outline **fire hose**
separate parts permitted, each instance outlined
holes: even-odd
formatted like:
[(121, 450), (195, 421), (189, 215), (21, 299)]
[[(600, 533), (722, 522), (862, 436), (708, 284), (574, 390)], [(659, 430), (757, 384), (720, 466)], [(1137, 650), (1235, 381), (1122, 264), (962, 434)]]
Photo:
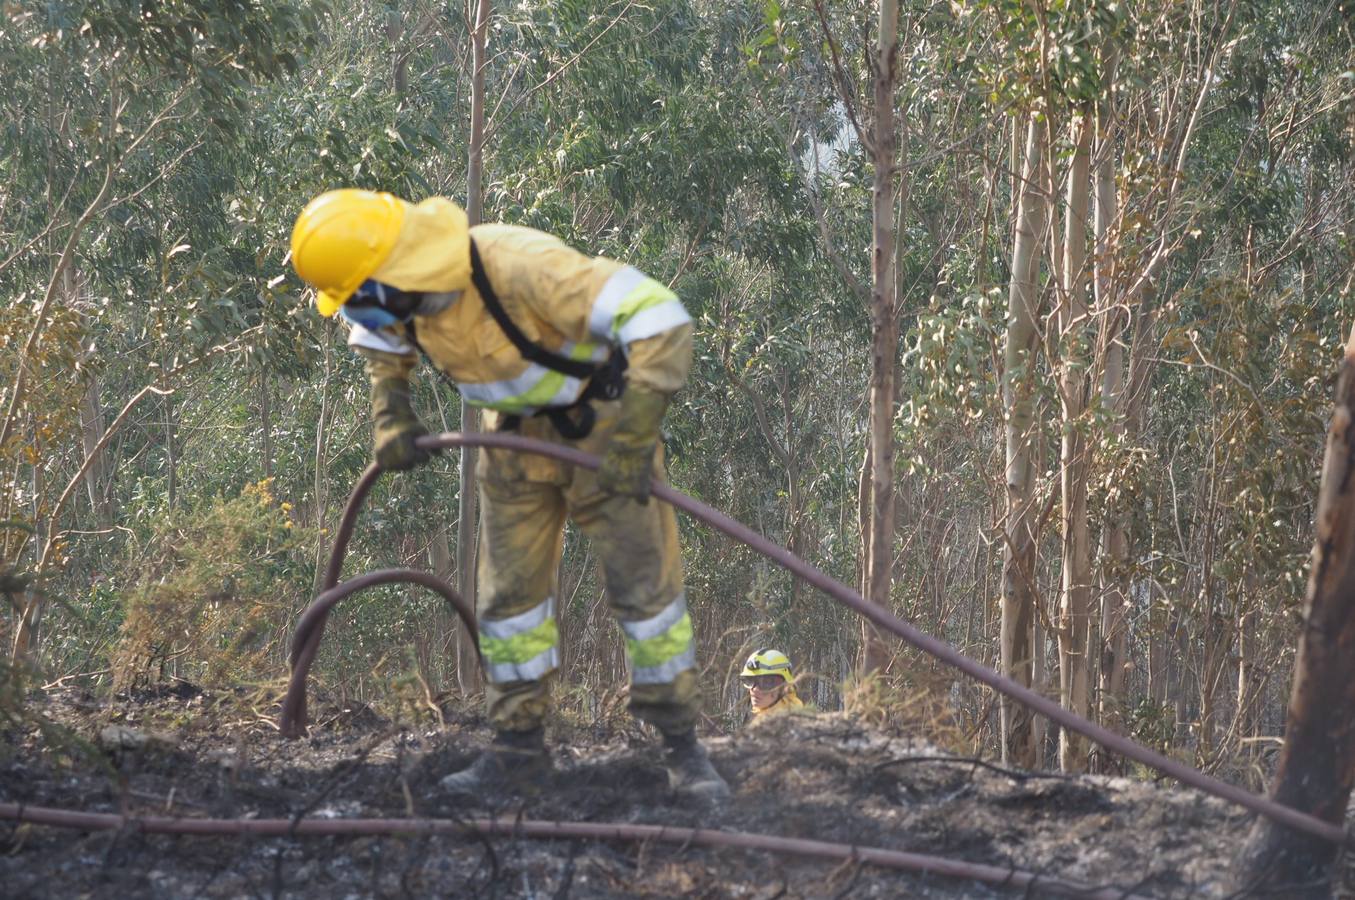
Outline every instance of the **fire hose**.
[[(1039, 693), (965, 655), (938, 638), (928, 635), (728, 516), (664, 484), (654, 483), (652, 495), (743, 543), (912, 646), (1111, 751), (1152, 768), (1176, 780), (1295, 829), (1341, 845), (1346, 841), (1345, 828), (1218, 779), (1162, 754), (1072, 712)], [(298, 622), (291, 649), (292, 675), (281, 712), (280, 727), (284, 735), (299, 736), (306, 728), (305, 679), (318, 648), (329, 609), (343, 597), (359, 589), (356, 578), (337, 586), (343, 557), (361, 504), (381, 471), (373, 465), (359, 478), (344, 512), (325, 577), (324, 590)], [(596, 470), (600, 460), (580, 451), (510, 433), (447, 433), (419, 438), (417, 444), (426, 450), (463, 446), (494, 447), (547, 456), (573, 465)], [(474, 635), (473, 617), (458, 596), (457, 610)], [(455, 594), (444, 582), (433, 588), (449, 598)], [(418, 582), (431, 585), (437, 578), (418, 572)]]
[(346, 819), (215, 819), (160, 816), (126, 817), (110, 813), (92, 813), (0, 802), (0, 819), (91, 831), (130, 828), (149, 833), (201, 835), (297, 837), (301, 836), (420, 835), (497, 835), (520, 838), (669, 843), (681, 845), (768, 851), (800, 858), (820, 858), (979, 881), (997, 886), (1024, 889), (1028, 897), (1038, 888), (1041, 897), (1052, 894), (1096, 900), (1147, 900), (1143, 896), (1119, 888), (1088, 885), (1036, 872), (919, 853), (760, 834), (657, 825), (529, 820), (512, 817), (461, 820), (425, 818)]

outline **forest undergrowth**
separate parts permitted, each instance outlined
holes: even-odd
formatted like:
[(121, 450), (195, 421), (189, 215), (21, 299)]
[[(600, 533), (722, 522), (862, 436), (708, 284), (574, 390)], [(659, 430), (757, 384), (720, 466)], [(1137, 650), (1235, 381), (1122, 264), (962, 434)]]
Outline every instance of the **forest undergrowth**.
[[(432, 710), (384, 712), (324, 696), (314, 698), (311, 734), (298, 742), (282, 738), (274, 727), (275, 706), (257, 689), (209, 690), (179, 681), (102, 698), (71, 686), (30, 698), (28, 715), (8, 722), (0, 739), (0, 800), (126, 814), (207, 817), (479, 817), (505, 814), (529, 819), (660, 824), (765, 833), (948, 856), (1171, 898), (1225, 896), (1231, 860), (1251, 817), (1198, 793), (1126, 778), (1021, 772), (949, 751), (865, 703), (852, 712), (784, 716), (730, 733), (707, 735), (714, 762), (733, 786), (733, 799), (717, 807), (694, 806), (672, 796), (657, 760), (657, 737), (618, 713), (591, 720), (560, 713), (549, 727), (558, 772), (540, 794), (458, 800), (438, 790), (438, 778), (465, 765), (490, 736), (478, 706), (457, 702)], [(0, 827), (0, 878), (9, 896), (330, 898), (335, 896), (414, 897), (1005, 897), (1024, 893), (934, 876), (916, 876), (859, 865), (663, 844), (615, 844), (502, 837), (208, 838), (144, 834), (134, 829), (86, 833), (7, 823)]]

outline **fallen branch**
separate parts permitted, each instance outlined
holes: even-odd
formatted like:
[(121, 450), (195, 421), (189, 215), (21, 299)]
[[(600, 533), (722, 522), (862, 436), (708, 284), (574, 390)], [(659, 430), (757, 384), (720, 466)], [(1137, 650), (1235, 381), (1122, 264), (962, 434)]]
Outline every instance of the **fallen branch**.
[(897, 766), (924, 763), (949, 764), (968, 767), (972, 769), (983, 768), (1019, 782), (1034, 779), (1065, 781), (1076, 780), (1078, 776), (1070, 774), (1023, 771), (1009, 768), (974, 757), (940, 756), (918, 756), (892, 759), (876, 764), (876, 770)]

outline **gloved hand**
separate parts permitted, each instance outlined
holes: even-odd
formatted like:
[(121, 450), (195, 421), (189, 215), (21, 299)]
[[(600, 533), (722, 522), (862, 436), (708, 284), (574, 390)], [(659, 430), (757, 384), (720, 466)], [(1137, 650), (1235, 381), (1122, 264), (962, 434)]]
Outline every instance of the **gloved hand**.
[(415, 438), (428, 434), (414, 412), (410, 403), (410, 389), (407, 381), (393, 377), (373, 378), (371, 392), (374, 421), (374, 460), (382, 468), (388, 470), (406, 470), (430, 460), (430, 453), (415, 446)]
[(606, 493), (630, 497), (643, 504), (648, 502), (654, 454), (660, 435), (662, 420), (669, 402), (668, 395), (632, 383), (627, 385), (622, 397), (618, 421), (604, 452), (598, 474), (598, 486)]

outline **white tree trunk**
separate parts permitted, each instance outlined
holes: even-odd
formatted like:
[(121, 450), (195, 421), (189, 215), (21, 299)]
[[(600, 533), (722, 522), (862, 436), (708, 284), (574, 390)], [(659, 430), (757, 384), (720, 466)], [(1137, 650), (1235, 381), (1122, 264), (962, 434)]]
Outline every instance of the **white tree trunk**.
[[(1104, 352), (1101, 394), (1103, 407), (1112, 417), (1112, 432), (1122, 440), (1127, 437), (1125, 383), (1128, 312), (1118, 306), (1114, 264), (1117, 245), (1118, 196), (1115, 181), (1116, 139), (1115, 115), (1109, 99), (1099, 107), (1095, 181), (1095, 252), (1094, 269), (1095, 304), (1104, 330)], [(1123, 517), (1126, 511), (1112, 504), (1106, 511), (1103, 532), (1103, 549), (1106, 565), (1102, 567), (1101, 648), (1099, 671), (1098, 709), (1101, 722), (1119, 731), (1125, 704), (1125, 669), (1127, 660), (1126, 600), (1128, 585), (1129, 540)]]
[[(1032, 386), (1034, 349), (1039, 288), (1039, 252), (1047, 225), (1046, 202), (1040, 191), (1046, 133), (1038, 121), (1031, 115), (1021, 157), (1012, 168), (1020, 174), (1014, 229), (1003, 381), (1003, 404), (1005, 412), (1005, 475), (1007, 495), (1002, 582), (1000, 652), (1002, 672), (1025, 686), (1033, 684), (1036, 543), (1033, 529), (1035, 514), (1032, 505), (1034, 472), (1031, 441), (1035, 425)], [(1003, 696), (1000, 705), (1002, 758), (1018, 765), (1033, 766), (1037, 758), (1030, 711)]]
[[(477, 0), (472, 38), (472, 68), (471, 127), (468, 159), (466, 208), (470, 225), (480, 224), (483, 217), (483, 150), (485, 115), (485, 74), (488, 21), (491, 14), (490, 0)], [(464, 445), (459, 453), (460, 485), (458, 512), (457, 551), (458, 591), (473, 608), (476, 604), (476, 455), (474, 448)], [(478, 413), (464, 398), (461, 403), (461, 430), (469, 434), (478, 430)]]
[[(869, 527), (864, 566), (867, 599), (886, 608), (890, 604), (894, 554), (895, 514), (893, 421), (895, 408), (898, 332), (896, 320), (897, 290), (895, 271), (894, 185), (896, 148), (894, 98), (898, 50), (898, 0), (881, 0), (873, 93), (875, 120), (871, 152), (874, 165), (872, 267), (872, 363), (869, 399), (870, 480)], [(889, 664), (888, 646), (872, 625), (863, 625), (862, 673), (880, 671)]]
[[(1085, 717), (1090, 713), (1089, 612), (1091, 594), (1086, 442), (1082, 429), (1087, 393), (1087, 357), (1082, 339), (1087, 317), (1087, 261), (1086, 230), (1088, 222), (1089, 171), (1093, 121), (1089, 114), (1074, 118), (1075, 140), (1069, 175), (1063, 248), (1064, 254), (1062, 294), (1058, 321), (1061, 350), (1060, 371), (1060, 398), (1062, 413), (1061, 463), (1062, 541), (1062, 587), (1059, 620), (1060, 678), (1061, 701), (1066, 708)], [(1065, 728), (1060, 733), (1060, 766), (1065, 772), (1086, 771), (1090, 746), (1085, 738)]]
[[(105, 434), (106, 424), (100, 401), (100, 383), (94, 373), (88, 373), (81, 402), (80, 421), (82, 447), (87, 459), (93, 453)], [(95, 520), (101, 528), (112, 523), (111, 505), (105, 492), (107, 485), (107, 464), (100, 453), (90, 466), (85, 485)]]

